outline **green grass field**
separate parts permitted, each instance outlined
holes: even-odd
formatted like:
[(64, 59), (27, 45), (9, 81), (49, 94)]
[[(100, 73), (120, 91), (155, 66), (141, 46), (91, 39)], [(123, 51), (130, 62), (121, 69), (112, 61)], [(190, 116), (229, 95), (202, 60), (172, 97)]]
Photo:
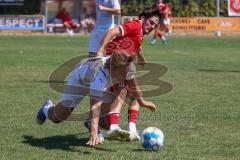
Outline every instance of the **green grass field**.
[[(103, 145), (92, 148), (85, 146), (89, 136), (81, 122), (67, 122), (56, 125), (48, 121), (42, 126), (37, 125), (35, 121), (35, 115), (45, 98), (49, 97), (58, 102), (60, 94), (50, 88), (48, 82), (49, 77), (56, 68), (71, 58), (87, 53), (88, 37), (42, 36), (0, 36), (0, 120), (0, 160), (17, 159), (65, 159), (69, 160), (84, 159), (115, 159), (130, 159), (193, 160), (235, 160), (240, 159), (240, 47), (240, 38), (194, 38), (190, 37), (178, 38), (170, 38), (166, 46), (159, 44), (155, 46), (148, 45), (149, 38), (146, 38), (143, 47), (146, 57), (148, 61), (161, 64), (167, 67), (169, 71), (161, 79), (173, 84), (173, 90), (167, 94), (156, 97), (146, 98), (158, 104), (157, 113), (151, 113), (142, 108), (137, 129), (141, 131), (148, 126), (155, 126), (161, 128), (165, 135), (165, 146), (158, 152), (144, 151), (139, 142), (106, 141)], [(86, 112), (88, 108), (88, 101), (86, 100), (74, 113)], [(121, 123), (123, 128), (127, 127), (126, 106), (122, 113)]]

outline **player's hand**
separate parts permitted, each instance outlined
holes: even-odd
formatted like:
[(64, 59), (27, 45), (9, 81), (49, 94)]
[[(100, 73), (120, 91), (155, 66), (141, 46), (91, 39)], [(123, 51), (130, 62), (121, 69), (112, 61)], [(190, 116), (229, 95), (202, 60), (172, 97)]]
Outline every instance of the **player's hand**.
[(99, 7), (98, 7), (100, 11), (104, 11), (105, 7), (103, 5), (99, 5)]
[(148, 109), (153, 112), (157, 111), (156, 110), (156, 108), (155, 104), (149, 101), (143, 101), (142, 103), (144, 104), (142, 106)]
[(90, 146), (94, 146), (98, 144), (102, 144), (97, 136), (91, 136), (89, 140), (86, 144)]

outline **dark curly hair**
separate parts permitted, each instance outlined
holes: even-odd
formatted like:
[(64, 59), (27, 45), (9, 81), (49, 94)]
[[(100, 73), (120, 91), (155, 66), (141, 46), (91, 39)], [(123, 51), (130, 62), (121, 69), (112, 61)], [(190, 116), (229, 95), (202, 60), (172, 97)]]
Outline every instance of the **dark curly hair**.
[(157, 17), (159, 19), (159, 23), (161, 23), (163, 21), (164, 17), (165, 16), (161, 13), (160, 13), (158, 9), (152, 9), (150, 6), (149, 8), (145, 8), (139, 15), (139, 19), (141, 19), (141, 17), (148, 18), (149, 18), (153, 16)]

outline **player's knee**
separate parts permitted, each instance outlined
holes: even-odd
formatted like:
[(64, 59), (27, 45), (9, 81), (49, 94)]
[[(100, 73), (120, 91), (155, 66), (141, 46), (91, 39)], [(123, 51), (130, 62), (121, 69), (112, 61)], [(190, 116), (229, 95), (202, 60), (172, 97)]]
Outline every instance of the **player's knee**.
[(73, 108), (62, 106), (64, 105), (58, 104), (57, 106), (49, 108), (48, 118), (54, 123), (59, 123), (64, 121), (67, 120), (73, 110)]

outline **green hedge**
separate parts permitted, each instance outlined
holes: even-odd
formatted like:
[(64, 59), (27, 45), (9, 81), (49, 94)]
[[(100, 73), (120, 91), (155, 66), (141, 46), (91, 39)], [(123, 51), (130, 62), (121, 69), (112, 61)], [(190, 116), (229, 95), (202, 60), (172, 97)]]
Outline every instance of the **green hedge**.
[[(179, 1), (173, 1), (169, 3), (173, 6), (173, 10), (172, 10), (174, 18), (175, 17), (196, 17), (194, 16), (203, 17), (215, 17), (216, 15), (216, 0), (205, 0), (201, 3), (200, 3), (196, 0), (188, 0), (188, 4), (187, 5), (183, 5), (179, 4)], [(220, 15), (223, 16), (227, 16), (227, 2), (228, 1), (222, 0), (220, 2)]]
[[(165, 0), (165, 2), (169, 3), (172, 8), (172, 13), (174, 17), (193, 17), (197, 16), (202, 17), (212, 17), (216, 16), (216, 0), (185, 0), (184, 4), (183, 1), (179, 0)], [(122, 15), (138, 15), (144, 7), (148, 7), (153, 5), (155, 1), (156, 0), (122, 0), (121, 9), (122, 7)], [(220, 0), (220, 15), (223, 16), (227, 16), (227, 1), (225, 0)], [(143, 2), (143, 4), (140, 3)]]
[[(174, 17), (191, 17), (198, 16), (202, 17), (203, 16), (212, 17), (216, 16), (216, 0), (185, 0), (185, 3), (183, 3), (183, 0), (165, 0), (165, 2), (168, 2), (172, 8), (172, 13)], [(39, 0), (25, 0), (24, 2), (24, 6), (0, 6), (0, 14), (4, 15), (23, 14), (21, 15), (35, 14), (39, 14), (40, 12), (41, 1)], [(129, 15), (127, 16), (137, 15), (142, 11), (144, 7), (149, 7), (153, 5), (155, 1), (156, 0), (121, 0), (122, 15)], [(220, 15), (223, 16), (227, 16), (227, 1), (225, 0), (220, 0)]]

